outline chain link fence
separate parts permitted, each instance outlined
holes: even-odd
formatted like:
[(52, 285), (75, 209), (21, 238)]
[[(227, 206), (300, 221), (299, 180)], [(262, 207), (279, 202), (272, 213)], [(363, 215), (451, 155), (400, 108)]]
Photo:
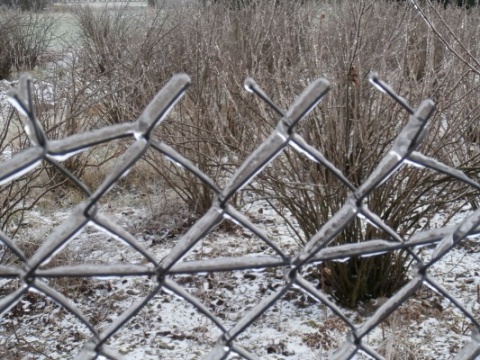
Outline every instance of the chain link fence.
[[(39, 293), (57, 303), (86, 326), (92, 335), (79, 352), (78, 359), (122, 359), (117, 350), (107, 345), (108, 340), (134, 317), (162, 290), (174, 293), (186, 301), (218, 328), (221, 334), (205, 359), (225, 359), (235, 354), (247, 359), (259, 359), (252, 351), (239, 344), (238, 337), (292, 288), (299, 289), (327, 307), (342, 320), (349, 329), (343, 344), (335, 353), (333, 359), (352, 359), (360, 352), (376, 359), (384, 358), (366, 340), (368, 334), (405, 302), (424, 284), (445, 297), (473, 324), (471, 340), (456, 355), (457, 359), (473, 359), (480, 356), (480, 319), (452, 296), (429, 273), (429, 269), (465, 238), (479, 233), (480, 210), (473, 211), (460, 225), (418, 232), (407, 239), (401, 237), (366, 206), (367, 196), (405, 165), (410, 164), (446, 174), (480, 190), (480, 185), (458, 170), (445, 165), (416, 151), (427, 130), (427, 123), (435, 108), (431, 100), (423, 101), (417, 109), (412, 108), (388, 86), (372, 74), (369, 81), (399, 104), (411, 115), (409, 120), (377, 167), (359, 187), (354, 187), (344, 175), (316, 149), (311, 146), (296, 132), (297, 124), (316, 107), (329, 90), (330, 84), (325, 78), (313, 81), (286, 112), (279, 108), (252, 79), (245, 80), (245, 89), (257, 95), (278, 113), (280, 120), (274, 131), (238, 168), (225, 187), (221, 188), (191, 162), (165, 143), (153, 139), (153, 131), (166, 117), (188, 88), (190, 81), (188, 75), (181, 74), (173, 77), (155, 97), (135, 122), (115, 125), (57, 140), (47, 138), (33, 111), (32, 84), (28, 77), (22, 78), (17, 89), (9, 92), (10, 101), (25, 118), (25, 127), (31, 146), (0, 164), (0, 184), (11, 182), (45, 162), (50, 163), (71, 179), (88, 198), (73, 209), (66, 221), (52, 231), (33, 255), (28, 258), (10, 237), (0, 231), (0, 240), (18, 259), (22, 266), (0, 265), (0, 278), (15, 278), (23, 285), (0, 300), (0, 314), (5, 314), (29, 292)], [(257, 175), (289, 146), (330, 170), (351, 192), (340, 210), (293, 256), (281, 250), (271, 238), (245, 215), (230, 204), (232, 197), (243, 187), (255, 179)], [(144, 155), (150, 148), (178, 164), (208, 186), (214, 195), (213, 205), (180, 239), (167, 256), (159, 260), (132, 235), (100, 210), (98, 202)], [(408, 282), (360, 325), (355, 325), (328, 296), (302, 276), (301, 269), (311, 263), (398, 251), (407, 251), (414, 261), (413, 274)], [(283, 268), (284, 284), (268, 295), (229, 328), (198, 298), (173, 279), (173, 275), (260, 269)], [(119, 277), (124, 276), (150, 276), (156, 284), (148, 295), (138, 301), (100, 332), (70, 299), (49, 285), (47, 280), (60, 277)], [(66, 265), (46, 269), (42, 267), (88, 225), (94, 225), (124, 242), (148, 260), (146, 264), (132, 264)], [(188, 261), (183, 260), (193, 247), (225, 219), (231, 220), (252, 232), (276, 254), (268, 256), (245, 256)], [(86, 185), (62, 166), (62, 161), (93, 146), (125, 137), (135, 137), (134, 141), (122, 155), (109, 175), (95, 191), (90, 191)], [(362, 217), (390, 235), (389, 239), (368, 241), (352, 244), (334, 245), (335, 237), (357, 217)], [(428, 261), (418, 256), (413, 248), (425, 245), (435, 246), (435, 251)]]

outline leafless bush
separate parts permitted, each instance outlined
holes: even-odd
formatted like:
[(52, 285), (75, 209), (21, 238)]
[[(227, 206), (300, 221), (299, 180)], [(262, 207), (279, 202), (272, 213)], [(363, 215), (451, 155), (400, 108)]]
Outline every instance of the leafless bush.
[[(405, 4), (338, 1), (323, 9), (298, 14), (297, 29), (307, 28), (297, 64), (303, 64), (303, 70), (282, 64), (296, 75), (303, 73), (312, 77), (320, 72), (333, 81), (334, 89), (319, 111), (303, 124), (303, 134), (308, 143), (318, 148), (347, 178), (353, 187), (359, 186), (390, 147), (393, 139), (406, 119), (399, 106), (378, 95), (365, 78), (374, 69), (395, 86), (396, 91), (404, 95), (410, 104), (415, 105), (425, 98), (434, 97), (439, 110), (433, 120), (428, 139), (425, 143), (428, 152), (448, 165), (458, 165), (471, 174), (478, 173), (478, 151), (473, 152), (465, 134), (471, 123), (472, 108), (478, 113), (478, 83), (470, 70), (451, 57), (413, 9)], [(330, 171), (290, 151), (286, 156), (267, 169), (261, 191), (272, 199), (272, 204), (279, 203), (279, 214), (285, 207), (293, 216), (301, 231), (291, 224), (300, 242), (306, 242), (344, 203), (351, 189), (334, 177)], [(473, 193), (452, 183), (441, 176), (414, 168), (407, 168), (368, 197), (366, 205), (400, 235), (407, 236), (422, 226), (430, 226), (429, 220), (436, 212), (448, 210), (453, 212), (472, 199)], [(355, 258), (345, 263), (325, 263), (321, 276), (325, 287), (338, 301), (347, 306), (353, 306), (372, 297), (391, 295), (405, 280), (406, 253), (398, 253), (364, 259)], [(358, 220), (345, 229), (336, 241), (340, 243), (358, 242), (375, 238), (391, 238), (387, 234), (363, 221)], [(459, 30), (467, 23), (478, 21), (478, 15), (464, 13), (461, 9), (448, 12), (449, 22)], [(283, 37), (279, 43), (271, 42), (273, 48), (289, 48)], [(458, 207), (450, 208), (452, 203), (460, 200)], [(433, 7), (434, 11), (444, 11), (439, 7)], [(421, 219), (428, 220), (419, 226)]]
[[(33, 87), (35, 112), (48, 138), (54, 140), (90, 130), (96, 127), (98, 119), (95, 109), (96, 94), (90, 85), (79, 82), (77, 78), (75, 58), (69, 58), (67, 63), (63, 57), (55, 64), (50, 64), (49, 75), (44, 77), (42, 81), (36, 82)], [(34, 207), (47, 195), (54, 197), (59, 194), (54, 194), (55, 190), (71, 184), (66, 175), (51, 164), (58, 159), (50, 159), (30, 173), (4, 185), (0, 185), (0, 229), (14, 239), (24, 225), (24, 213)], [(124, 149), (119, 145), (111, 144), (97, 149), (72, 156), (61, 163), (63, 168), (81, 179), (87, 186), (101, 175), (101, 166), (107, 163)], [(5, 160), (28, 146), (28, 140), (24, 128), (24, 120), (12, 109), (6, 107), (0, 109), (0, 152)], [(11, 253), (3, 246), (0, 250), (0, 263), (8, 262)]]
[[(15, 236), (24, 224), (24, 215), (26, 211), (31, 210), (42, 197), (51, 190), (52, 184), (41, 180), (44, 172), (42, 167), (38, 167), (28, 175), (22, 176), (15, 180), (6, 184), (0, 184), (0, 230), (11, 237)], [(24, 133), (21, 123), (13, 109), (9, 110), (0, 111), (0, 123), (2, 127), (0, 134), (0, 152), (5, 161), (14, 153), (19, 151), (27, 146), (27, 139)], [(0, 264), (8, 263), (12, 254), (6, 246), (0, 246)]]
[(84, 83), (97, 83), (98, 99), (97, 110), (102, 118), (109, 124), (135, 119), (166, 78), (166, 62), (163, 55), (171, 45), (178, 24), (171, 20), (172, 15), (162, 9), (141, 12), (129, 11), (128, 8), (95, 10), (89, 7), (76, 8), (74, 13), (80, 30), (81, 49), (78, 53), (80, 77)]
[[(165, 80), (184, 66), (184, 58), (188, 55), (181, 52), (188, 46), (175, 39), (182, 33), (182, 28), (188, 18), (184, 8), (166, 9), (159, 4), (157, 10), (150, 9), (142, 13), (130, 12), (126, 9), (96, 11), (90, 8), (78, 8), (75, 13), (81, 33), (81, 49), (78, 54), (79, 62), (76, 74), (84, 84), (89, 84), (97, 99), (95, 110), (99, 123), (110, 124), (136, 119), (147, 104), (161, 86)], [(184, 195), (189, 193), (191, 187), (195, 192), (195, 203), (202, 202), (211, 195), (192, 179), (178, 176), (178, 172), (161, 158), (152, 153), (147, 159), (153, 169), (165, 178), (187, 203), (193, 203)], [(170, 131), (172, 127), (163, 128), (163, 139), (172, 141), (181, 138), (179, 131)], [(188, 186), (182, 183), (185, 179)]]
[[(241, 20), (231, 16), (218, 6), (205, 9), (184, 8), (167, 11), (160, 10), (128, 16), (124, 11), (112, 14), (107, 12), (95, 13), (88, 9), (81, 9), (77, 14), (83, 37), (82, 53), (99, 76), (102, 88), (108, 95), (99, 100), (100, 115), (110, 123), (135, 118), (158, 89), (162, 82), (176, 72), (185, 71), (191, 74), (196, 85), (174, 115), (175, 125), (167, 121), (159, 131), (160, 138), (169, 144), (173, 144), (188, 158), (215, 181), (221, 183), (231, 167), (227, 164), (237, 164), (243, 153), (247, 154), (258, 135), (258, 131), (243, 119), (255, 120), (260, 117), (245, 105), (241, 85), (246, 74), (245, 67), (255, 67), (256, 54), (246, 53), (241, 61), (244, 65), (239, 66), (237, 52), (230, 42), (237, 34)], [(148, 160), (195, 213), (210, 207), (211, 199), (210, 189), (193, 177), (151, 153)]]
[(1, 0), (0, 2), (0, 6), (3, 6), (24, 11), (40, 11), (46, 9), (50, 3), (50, 1), (46, 0)]
[[(468, 64), (459, 63), (458, 56), (449, 51), (410, 4), (375, 1), (352, 2), (348, 1), (304, 2), (296, 5), (257, 1), (254, 6), (228, 11), (220, 5), (133, 14), (125, 13), (96, 13), (84, 8), (77, 14), (83, 35), (82, 53), (106, 95), (99, 103), (101, 113), (109, 123), (136, 117), (161, 83), (173, 73), (184, 71), (192, 75), (193, 86), (172, 117), (176, 123), (166, 121), (158, 131), (160, 138), (176, 148), (222, 187), (226, 177), (264, 137), (274, 124), (276, 115), (241, 90), (245, 76), (253, 76), (282, 108), (313, 78), (324, 76), (332, 80), (334, 89), (323, 106), (299, 127), (308, 142), (322, 151), (331, 162), (344, 173), (353, 188), (361, 184), (386, 152), (407, 118), (398, 105), (379, 95), (366, 80), (367, 74), (374, 69), (415, 107), (422, 99), (433, 97), (439, 107), (424, 145), (429, 154), (450, 165), (456, 165), (471, 175), (478, 174), (479, 153), (472, 145), (472, 126), (478, 119), (478, 77)], [(343, 204), (350, 189), (327, 170), (292, 152), (287, 152), (283, 160), (279, 159), (262, 173), (254, 187), (283, 215), (286, 208), (297, 222), (290, 226), (299, 242), (306, 242)], [(387, 182), (367, 199), (367, 205), (400, 235), (407, 236), (420, 227), (427, 228), (433, 214), (457, 204), (473, 203), (471, 192), (425, 170), (405, 168), (398, 177)], [(373, 297), (391, 295), (405, 280), (408, 257), (404, 252), (365, 259), (357, 257), (346, 263), (327, 263), (319, 274), (326, 289), (341, 303), (351, 306)], [(210, 206), (212, 191), (196, 178), (152, 152), (147, 160), (193, 211), (201, 213)], [(449, 9), (448, 13), (439, 5), (431, 5), (425, 12), (440, 13), (452, 31), (446, 31), (442, 36), (465, 47), (477, 59), (478, 14), (460, 9)], [(390, 236), (364, 222), (357, 221), (343, 231), (337, 242), (355, 242)]]
[[(105, 95), (97, 87), (93, 77), (89, 81), (85, 81), (78, 75), (87, 70), (81, 68), (74, 53), (68, 52), (64, 56), (49, 64), (50, 70), (50, 75), (45, 77), (42, 81), (36, 84), (34, 93), (35, 97), (35, 109), (37, 117), (41, 123), (49, 140), (58, 139), (95, 129), (101, 126), (101, 121), (98, 98)], [(82, 179), (88, 185), (92, 184), (86, 178), (92, 170), (98, 173), (101, 166), (107, 163), (122, 151), (123, 147), (118, 143), (114, 145), (102, 146), (70, 157), (62, 162), (63, 168)], [(49, 164), (46, 168), (49, 178), (59, 184), (72, 185), (64, 174), (58, 171), (58, 167)]]
[(11, 77), (11, 71), (16, 71), (32, 69), (39, 64), (41, 55), (45, 53), (46, 49), (54, 38), (54, 32), (56, 24), (56, 20), (50, 15), (9, 9), (0, 6), (0, 80)]

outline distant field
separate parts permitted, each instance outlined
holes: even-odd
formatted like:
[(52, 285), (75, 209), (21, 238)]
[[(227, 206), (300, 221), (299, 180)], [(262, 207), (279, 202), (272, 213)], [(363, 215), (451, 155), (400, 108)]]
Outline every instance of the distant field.
[(87, 3), (89, 2), (81, 3), (68, 3), (66, 4), (62, 2), (53, 2), (53, 10), (58, 9), (62, 9), (77, 6), (87, 6), (97, 8), (105, 8), (105, 7), (109, 8), (130, 7), (147, 7), (147, 1), (134, 1), (128, 2), (106, 1), (99, 2), (95, 2)]
[[(71, 10), (80, 4), (68, 4), (54, 3), (51, 11), (47, 13), (49, 16), (53, 16), (58, 20), (57, 27), (57, 37), (53, 42), (51, 48), (54, 51), (58, 51), (73, 44), (76, 44), (79, 33), (76, 22), (75, 16)], [(147, 8), (147, 2), (105, 2), (91, 3), (83, 4), (80, 6), (87, 6), (97, 8), (100, 10), (105, 8), (112, 9), (124, 8), (130, 12), (139, 11), (143, 11), (143, 9)]]
[[(116, 1), (104, 1), (90, 0), (93, 2), (87, 2), (81, 3), (82, 6), (86, 6), (97, 7), (102, 8), (106, 6), (109, 7), (121, 7), (125, 6), (132, 7), (143, 7), (147, 5), (148, 1), (122, 1), (124, 2)], [(158, 0), (157, 2), (159, 6), (168, 7), (175, 7), (189, 5), (198, 3), (198, 0)], [(53, 1), (53, 7), (55, 8), (73, 6), (79, 5), (79, 3), (69, 2), (71, 1), (67, 0), (67, 4), (61, 1)]]
[(54, 41), (52, 45), (52, 50), (58, 51), (66, 46), (75, 42), (75, 40), (78, 36), (78, 29), (73, 14), (67, 11), (63, 11), (59, 12), (55, 12), (54, 17), (58, 20), (57, 25), (57, 33), (58, 37)]
[[(58, 51), (69, 45), (75, 44), (79, 34), (75, 20), (75, 17), (72, 11), (75, 7), (82, 6), (82, 7), (86, 6), (101, 10), (106, 8), (114, 10), (123, 8), (131, 14), (137, 12), (142, 12), (149, 9), (148, 5), (148, 1), (141, 1), (119, 2), (112, 1), (76, 3), (67, 3), (67, 4), (57, 1), (52, 4), (51, 10), (46, 13), (49, 16), (53, 16), (58, 19), (57, 30), (58, 37), (55, 40), (52, 45), (52, 51)], [(184, 6), (198, 4), (198, 0), (157, 0), (158, 8), (162, 8), (169, 9)]]

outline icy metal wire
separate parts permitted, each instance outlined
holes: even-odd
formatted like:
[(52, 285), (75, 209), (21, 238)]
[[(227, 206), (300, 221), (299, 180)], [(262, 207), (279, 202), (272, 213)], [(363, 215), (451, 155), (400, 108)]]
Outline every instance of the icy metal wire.
[[(30, 291), (37, 292), (59, 304), (84, 324), (91, 333), (91, 338), (84, 343), (77, 359), (96, 359), (100, 356), (110, 359), (122, 359), (121, 355), (105, 343), (151, 301), (162, 289), (172, 292), (186, 300), (213, 323), (222, 334), (205, 359), (225, 359), (234, 352), (246, 359), (259, 359), (255, 354), (238, 343), (237, 338), (294, 286), (329, 307), (351, 329), (343, 344), (334, 355), (334, 359), (350, 359), (360, 351), (376, 359), (382, 359), (381, 355), (368, 345), (366, 336), (410, 297), (424, 282), (445, 297), (473, 323), (472, 338), (457, 354), (457, 359), (473, 359), (480, 355), (480, 321), (431, 277), (428, 270), (464, 238), (480, 232), (480, 210), (475, 211), (459, 225), (420, 232), (405, 240), (363, 204), (368, 195), (405, 165), (412, 163), (453, 177), (479, 190), (480, 185), (461, 172), (420, 153), (417, 149), (424, 137), (429, 119), (434, 109), (433, 101), (426, 100), (415, 110), (374, 74), (369, 77), (373, 85), (399, 103), (411, 116), (388, 152), (367, 179), (357, 188), (319, 151), (308, 144), (296, 131), (297, 124), (315, 107), (328, 92), (330, 85), (326, 79), (315, 80), (308, 86), (286, 112), (279, 108), (252, 79), (245, 80), (245, 89), (257, 95), (274, 109), (281, 118), (277, 126), (266, 140), (246, 159), (222, 189), (192, 163), (166, 144), (152, 139), (152, 131), (161, 123), (188, 88), (190, 80), (186, 74), (180, 74), (173, 77), (156, 96), (135, 122), (117, 125), (57, 140), (48, 139), (33, 111), (31, 81), (27, 76), (22, 78), (17, 89), (9, 93), (9, 100), (25, 118), (25, 127), (31, 146), (0, 164), (0, 183), (7, 183), (39, 166), (44, 161), (51, 163), (70, 178), (89, 198), (73, 208), (69, 217), (48, 236), (37, 251), (29, 259), (7, 234), (0, 233), (0, 242), (12, 251), (23, 266), (0, 266), (0, 278), (17, 278), (22, 286), (0, 300), (0, 315), (10, 310)], [(258, 227), (229, 203), (231, 198), (289, 146), (329, 169), (350, 191), (350, 195), (341, 209), (326, 222), (298, 253), (292, 256), (286, 254)], [(174, 248), (160, 261), (132, 235), (100, 210), (96, 204), (144, 154), (150, 147), (190, 172), (210, 188), (215, 197), (211, 207), (180, 239)], [(407, 284), (380, 307), (362, 325), (354, 325), (336, 304), (329, 300), (324, 293), (301, 276), (301, 270), (308, 263), (372, 254), (391, 252), (397, 250), (408, 251), (416, 263), (413, 275)], [(285, 268), (284, 285), (262, 300), (232, 327), (228, 328), (197, 298), (172, 279), (173, 275), (280, 267)], [(148, 295), (140, 299), (100, 333), (68, 298), (50, 286), (45, 279), (60, 277), (145, 276), (155, 278), (155, 285)], [(128, 244), (145, 258), (146, 264), (63, 265), (47, 269), (42, 267), (88, 225), (94, 225)], [(183, 261), (184, 255), (225, 219), (232, 220), (249, 230), (274, 251), (275, 255), (247, 256), (190, 261)], [(62, 166), (61, 162), (73, 155), (97, 145), (125, 137), (135, 137), (134, 141), (117, 162), (116, 166), (100, 186), (93, 191)], [(388, 240), (377, 239), (354, 244), (330, 245), (344, 228), (360, 215), (391, 236)], [(426, 262), (417, 256), (413, 247), (434, 244), (436, 249), (430, 261)]]

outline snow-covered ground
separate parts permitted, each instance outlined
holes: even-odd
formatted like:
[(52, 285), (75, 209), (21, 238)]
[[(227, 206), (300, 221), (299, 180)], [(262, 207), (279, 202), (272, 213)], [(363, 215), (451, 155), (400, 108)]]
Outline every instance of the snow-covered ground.
[[(239, 343), (262, 358), (275, 359), (328, 359), (345, 339), (348, 327), (325, 306), (314, 302), (297, 290), (290, 292), (240, 336)], [(199, 359), (208, 353), (221, 333), (212, 323), (181, 298), (162, 291), (131, 321), (115, 334), (109, 343), (128, 359)], [(450, 359), (469, 338), (471, 325), (458, 310), (445, 299), (428, 288), (424, 288), (392, 315), (387, 322), (378, 327), (366, 338), (372, 348), (381, 349), (387, 358)], [(22, 359), (70, 359), (90, 336), (89, 332), (75, 317), (52, 302), (32, 292), (0, 320), (0, 325), (4, 334), (0, 339), (0, 351), (22, 349)], [(247, 311), (284, 284), (282, 270), (271, 270), (174, 276), (174, 280), (201, 300), (222, 320), (227, 328), (233, 326)], [(50, 285), (62, 292), (75, 304), (98, 329), (104, 329), (119, 315), (152, 289), (154, 282), (144, 276), (118, 279), (66, 279), (50, 280)], [(475, 314), (480, 316), (480, 305), (478, 295), (480, 265), (479, 244), (475, 239), (453, 250), (437, 265), (432, 269), (431, 274), (457, 299)], [(109, 206), (105, 211), (133, 233), (160, 260), (176, 243), (178, 236), (170, 238), (162, 237), (161, 224), (151, 220), (156, 215), (147, 208), (127, 206), (138, 194), (119, 193), (108, 200)], [(124, 244), (109, 238), (95, 228), (87, 228), (51, 264), (56, 266), (66, 263), (115, 263), (122, 262), (141, 263), (142, 257)], [(265, 250), (255, 238), (239, 228), (228, 232), (220, 231), (206, 237), (190, 254), (188, 259), (256, 254), (265, 254)], [(297, 248), (284, 224), (266, 204), (258, 203), (248, 209), (247, 213), (286, 251), (295, 252)], [(32, 242), (41, 242), (50, 231), (68, 217), (68, 209), (55, 210), (45, 207), (29, 213), (24, 223), (22, 234), (30, 237)], [(358, 311), (343, 310), (354, 323), (359, 324), (365, 320), (377, 304), (373, 302)], [(4, 296), (18, 286), (17, 280), (5, 280), (1, 281), (1, 295)], [(422, 249), (422, 257), (429, 258), (432, 249)], [(153, 202), (160, 205), (165, 199), (157, 198)], [(115, 204), (114, 197), (121, 197), (120, 204)], [(141, 227), (150, 223), (148, 232)], [(161, 206), (152, 210), (161, 212)]]

